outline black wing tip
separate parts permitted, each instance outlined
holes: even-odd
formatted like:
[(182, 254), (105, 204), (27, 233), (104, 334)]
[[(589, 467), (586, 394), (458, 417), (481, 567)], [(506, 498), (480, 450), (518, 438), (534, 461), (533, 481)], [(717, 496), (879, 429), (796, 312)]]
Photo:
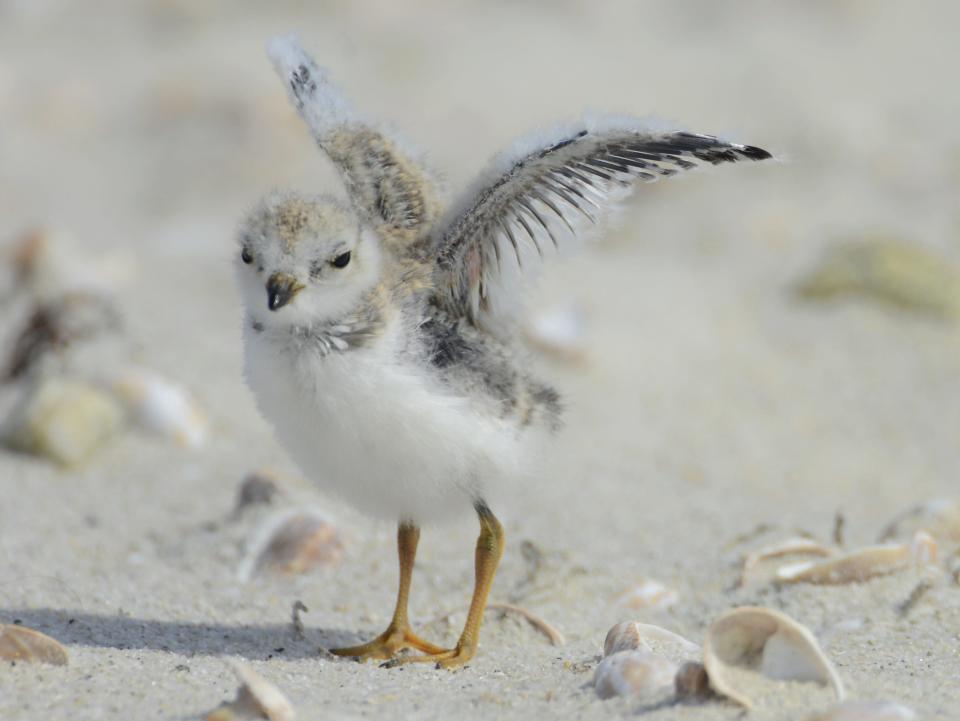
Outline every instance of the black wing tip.
[(756, 146), (746, 145), (738, 149), (739, 153), (750, 160), (757, 161), (770, 159), (774, 156), (764, 149)]

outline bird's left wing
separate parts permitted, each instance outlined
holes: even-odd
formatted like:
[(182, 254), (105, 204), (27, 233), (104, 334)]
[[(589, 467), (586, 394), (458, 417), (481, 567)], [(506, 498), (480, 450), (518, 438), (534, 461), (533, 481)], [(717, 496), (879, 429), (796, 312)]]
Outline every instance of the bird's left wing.
[(289, 97), (320, 147), (336, 165), (343, 178), (349, 195), (358, 213), (368, 221), (386, 243), (391, 245), (399, 252), (416, 251), (436, 217), (438, 202), (435, 184), (427, 171), (397, 139), (356, 112), (293, 35), (274, 38), (268, 48), (268, 53), (278, 73), (284, 81)]
[(460, 205), (452, 210), (434, 235), (435, 285), (438, 303), (448, 312), (476, 323), (485, 315), (509, 311), (510, 302), (504, 299), (519, 282), (518, 271), (545, 251), (564, 244), (583, 234), (584, 225), (594, 224), (638, 182), (651, 182), (702, 165), (771, 158), (771, 154), (761, 148), (727, 142), (711, 136), (678, 131), (666, 132), (652, 130), (636, 119), (616, 119), (583, 124), (556, 133), (548, 140), (536, 139), (495, 160)]

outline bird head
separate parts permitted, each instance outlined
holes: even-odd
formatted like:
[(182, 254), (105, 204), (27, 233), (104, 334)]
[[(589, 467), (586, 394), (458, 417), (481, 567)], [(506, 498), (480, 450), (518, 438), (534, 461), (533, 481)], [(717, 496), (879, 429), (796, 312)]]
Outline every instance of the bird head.
[(287, 192), (270, 194), (260, 202), (242, 223), (235, 263), (241, 295), (251, 319), (265, 327), (310, 325), (315, 322), (335, 319), (351, 311), (364, 293), (376, 283), (379, 273), (379, 248), (373, 235), (361, 225), (355, 215), (338, 201), (326, 196), (308, 196)]

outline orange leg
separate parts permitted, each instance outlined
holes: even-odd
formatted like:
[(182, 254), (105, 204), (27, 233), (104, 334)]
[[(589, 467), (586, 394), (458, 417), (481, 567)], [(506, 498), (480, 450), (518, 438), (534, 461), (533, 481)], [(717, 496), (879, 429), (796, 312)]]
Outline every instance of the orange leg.
[(363, 662), (370, 659), (390, 659), (395, 657), (399, 651), (410, 648), (429, 654), (441, 653), (443, 649), (419, 638), (410, 629), (407, 613), (410, 586), (420, 532), (419, 528), (409, 523), (400, 522), (397, 535), (400, 576), (398, 593), (394, 615), (387, 629), (378, 637), (367, 643), (350, 647), (332, 649), (332, 653), (340, 656), (355, 657)]
[(425, 655), (396, 658), (383, 665), (389, 667), (410, 663), (427, 662), (435, 662), (438, 668), (454, 668), (462, 666), (469, 662), (476, 653), (482, 619), (496, 570), (503, 553), (504, 543), (504, 534), (502, 526), (487, 506), (479, 501), (476, 506), (481, 528), (476, 547), (475, 558), (475, 585), (472, 599), (464, 628), (459, 640), (454, 648), (435, 652), (425, 651)]

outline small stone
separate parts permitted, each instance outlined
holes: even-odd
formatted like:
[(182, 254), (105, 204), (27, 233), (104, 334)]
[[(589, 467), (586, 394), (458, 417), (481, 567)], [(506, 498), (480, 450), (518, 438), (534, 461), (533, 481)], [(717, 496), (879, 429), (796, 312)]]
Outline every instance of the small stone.
[(123, 411), (110, 395), (89, 384), (62, 378), (49, 378), (28, 389), (21, 401), (11, 414), (4, 435), (7, 444), (16, 449), (51, 459), (63, 466), (70, 467), (82, 464), (115, 434), (123, 419)]
[(235, 514), (239, 514), (249, 506), (271, 504), (279, 492), (279, 487), (271, 472), (267, 470), (258, 470), (247, 475), (242, 482), (237, 494), (237, 499), (235, 509)]

